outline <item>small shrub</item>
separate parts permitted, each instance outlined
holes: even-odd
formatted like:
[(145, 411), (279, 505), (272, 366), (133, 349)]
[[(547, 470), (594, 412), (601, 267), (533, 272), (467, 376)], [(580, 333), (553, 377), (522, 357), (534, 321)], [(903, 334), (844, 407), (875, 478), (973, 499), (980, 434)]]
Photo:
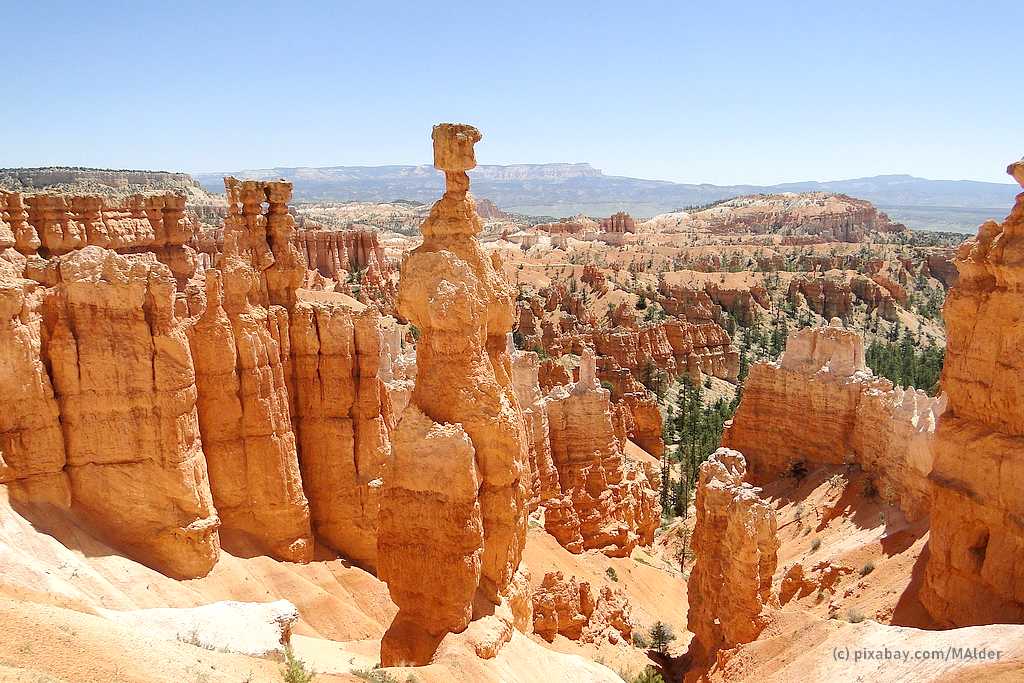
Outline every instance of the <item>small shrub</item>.
[(811, 554), (820, 548), (821, 542), (820, 538), (814, 538), (811, 543), (810, 550)]
[(616, 570), (612, 567), (608, 567), (606, 570), (606, 574), (610, 580), (614, 582), (618, 582), (618, 578)]
[(794, 518), (797, 522), (801, 522), (805, 509), (803, 504), (799, 504), (795, 509), (794, 514)]
[(281, 672), (284, 683), (312, 683), (315, 677), (315, 673), (307, 668), (304, 662), (296, 657), (290, 647), (285, 647), (285, 653), (284, 667)]
[(869, 561), (863, 565), (860, 571), (860, 576), (864, 577), (872, 572), (876, 568), (873, 562)]
[(652, 646), (655, 649), (662, 655), (666, 654), (670, 643), (676, 638), (670, 625), (658, 620), (651, 628), (649, 632)]
[(851, 623), (859, 623), (865, 620), (865, 616), (863, 612), (855, 608), (849, 608), (846, 613), (847, 619)]
[(634, 647), (646, 650), (649, 646), (649, 642), (643, 633), (637, 632), (632, 633), (632, 640)]
[(601, 387), (608, 390), (610, 392), (614, 392), (614, 387), (611, 382), (605, 380), (601, 380), (600, 383)]
[(862, 483), (862, 493), (865, 498), (870, 499), (875, 499), (878, 495), (878, 491), (876, 483), (872, 477), (865, 477)]
[(796, 460), (790, 463), (788, 471), (788, 476), (798, 480), (802, 479), (806, 476), (808, 471), (806, 462), (803, 460)]
[(632, 679), (632, 683), (665, 683), (663, 676), (652, 667), (646, 667), (643, 671), (638, 674)]
[(373, 683), (401, 683), (398, 679), (389, 672), (380, 669), (379, 664), (370, 670), (364, 669), (355, 669), (350, 672), (359, 679)]

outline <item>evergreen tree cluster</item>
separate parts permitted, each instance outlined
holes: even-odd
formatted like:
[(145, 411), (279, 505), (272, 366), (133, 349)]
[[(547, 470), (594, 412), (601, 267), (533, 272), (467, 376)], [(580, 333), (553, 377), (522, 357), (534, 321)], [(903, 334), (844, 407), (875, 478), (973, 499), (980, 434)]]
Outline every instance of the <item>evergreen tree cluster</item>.
[(682, 465), (680, 479), (673, 484), (668, 476), (670, 465), (668, 455), (663, 462), (661, 501), (664, 516), (685, 516), (692, 492), (696, 484), (698, 468), (720, 445), (725, 422), (732, 418), (735, 406), (721, 398), (705, 406), (702, 386), (684, 375), (682, 379), (675, 405), (669, 407), (663, 430), (666, 444), (677, 445), (672, 459)]
[(884, 341), (876, 340), (870, 343), (866, 351), (866, 362), (875, 374), (888, 378), (896, 385), (922, 389), (934, 396), (938, 391), (938, 385), (944, 362), (944, 348), (940, 347), (932, 340), (922, 347), (920, 337), (915, 338), (906, 328), (896, 341)]

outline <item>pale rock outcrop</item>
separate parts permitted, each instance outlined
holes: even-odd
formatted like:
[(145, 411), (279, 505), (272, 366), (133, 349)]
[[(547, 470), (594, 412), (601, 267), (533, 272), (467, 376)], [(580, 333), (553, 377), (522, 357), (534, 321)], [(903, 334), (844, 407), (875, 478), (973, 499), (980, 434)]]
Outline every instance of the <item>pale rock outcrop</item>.
[(435, 167), (445, 172), (446, 190), (422, 226), (424, 242), (403, 261), (398, 306), (401, 313), (420, 329), (416, 380), (410, 403), (393, 435), (393, 462), (384, 477), (378, 543), (378, 569), (400, 611), (382, 640), (381, 663), (428, 663), (442, 637), (467, 629), (475, 610), (486, 613), (509, 598), (525, 541), (528, 497), (528, 437), (514, 389), (506, 338), (513, 325), (514, 292), (495, 261), (485, 255), (475, 237), (482, 227), (468, 194), (468, 170), (476, 166), (473, 147), (481, 136), (474, 127), (457, 124), (439, 124), (433, 131)]
[[(935, 462), (930, 477), (933, 498), (930, 553), (920, 598), (932, 616), (945, 627), (1024, 621), (1024, 502), (1020, 494), (1024, 485), (1024, 358), (1021, 354), (1024, 324), (1024, 193), (1018, 195), (1011, 213), (1001, 225), (991, 220), (980, 227), (978, 235), (960, 246), (956, 260), (960, 275), (958, 284), (950, 290), (943, 310), (948, 338), (942, 384), (949, 396), (949, 411), (940, 419), (934, 445)], [(1016, 162), (1007, 171), (1024, 186), (1024, 164)]]
[(300, 617), (296, 607), (285, 599), (267, 603), (223, 601), (190, 608), (154, 608), (122, 611), (118, 610), (99, 609), (101, 615), (119, 624), (138, 630), (147, 636), (167, 640), (177, 640), (211, 650), (282, 660), (290, 641), (292, 627)]
[(546, 572), (541, 584), (533, 593), (533, 631), (551, 643), (557, 634), (583, 643), (593, 643), (605, 640), (612, 643), (624, 642), (630, 645), (633, 626), (628, 600), (623, 592), (606, 585), (596, 591), (588, 581), (579, 580), (574, 576), (565, 577), (561, 571)]
[(760, 490), (745, 482), (746, 466), (742, 453), (721, 447), (700, 466), (695, 502), (696, 516), (692, 542), (696, 560), (688, 580), (688, 629), (694, 634), (689, 653), (695, 663), (707, 663), (716, 651), (754, 640), (765, 626), (768, 611), (779, 604), (772, 592), (772, 578), (776, 568), (779, 543), (775, 513), (771, 505), (757, 494)]
[(813, 465), (857, 464), (871, 477), (884, 501), (900, 507), (909, 518), (918, 519), (928, 515), (929, 500), (927, 478), (932, 466), (930, 443), (938, 420), (947, 406), (945, 397), (931, 398), (918, 389), (894, 387), (887, 379), (875, 377), (865, 364), (863, 339), (857, 333), (843, 329), (837, 319), (827, 326), (790, 332), (785, 353), (778, 363), (755, 363), (746, 381), (742, 401), (723, 437), (723, 445), (744, 452), (753, 480), (764, 483), (790, 472)]
[(218, 519), (210, 492), (196, 408), (196, 376), (183, 323), (175, 317), (172, 303), (175, 285), (169, 269), (149, 254), (125, 256), (97, 247), (85, 247), (59, 259), (59, 284), (48, 292), (44, 310), (43, 352), (52, 371), (53, 387), (58, 401), (74, 509), (114, 544), (169, 576), (188, 577), (206, 574), (219, 556)]
[(287, 237), (292, 223), (286, 208), (290, 184), (225, 179), (230, 209), (226, 221), (226, 252), (218, 269), (206, 271), (205, 310), (188, 331), (195, 362), (199, 401), (199, 419), (215, 504), (221, 518), (224, 541), (243, 553), (265, 553), (287, 561), (309, 561), (313, 549), (308, 503), (303, 491), (290, 412), (288, 382), (291, 371), (288, 311), (302, 273)]

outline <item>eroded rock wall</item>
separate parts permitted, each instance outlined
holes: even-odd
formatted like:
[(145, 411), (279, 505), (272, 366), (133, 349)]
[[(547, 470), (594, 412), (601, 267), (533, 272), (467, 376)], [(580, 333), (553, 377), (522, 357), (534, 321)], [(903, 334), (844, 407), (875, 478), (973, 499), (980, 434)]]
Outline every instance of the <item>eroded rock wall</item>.
[[(1020, 353), (1024, 320), (1024, 192), (1002, 225), (991, 220), (980, 227), (978, 235), (960, 246), (956, 259), (960, 279), (950, 291), (943, 311), (948, 338), (942, 384), (949, 397), (949, 409), (939, 422), (934, 445), (934, 465), (929, 478), (933, 500), (930, 551), (921, 598), (929, 612), (942, 626), (1024, 622), (1024, 511), (1024, 456), (1024, 360)], [(1024, 186), (1024, 164), (1016, 163), (1007, 170)]]
[(132, 195), (122, 201), (75, 195), (0, 194), (0, 384), (6, 388), (0, 426), (0, 480), (17, 500), (68, 507), (114, 546), (169, 575), (185, 578), (208, 573), (217, 559), (222, 538), (230, 551), (304, 562), (313, 556), (313, 529), (322, 542), (371, 569), (376, 560), (378, 499), (395, 419), (382, 375), (396, 380), (391, 363), (402, 342), (384, 344), (381, 315), (344, 297), (316, 296), (301, 301), (297, 291), (307, 272), (294, 243), (294, 221), (287, 208), (291, 187), (286, 183), (226, 179), (229, 200), (216, 265), (185, 281), (166, 257), (192, 238), (194, 230), (179, 195)]
[(932, 398), (918, 390), (895, 387), (887, 379), (875, 377), (865, 364), (863, 341), (859, 334), (843, 329), (836, 319), (828, 326), (791, 332), (782, 358), (776, 363), (757, 363), (750, 369), (740, 406), (723, 436), (723, 445), (744, 452), (752, 479), (762, 483), (814, 465), (857, 464), (873, 478), (882, 499), (901, 508), (912, 519), (927, 516), (929, 507), (927, 478), (932, 466), (930, 443), (937, 421), (947, 405), (944, 397)]
[(42, 349), (50, 369), (59, 408), (74, 509), (109, 540), (167, 575), (182, 577), (201, 575), (210, 570), (218, 557), (218, 516), (213, 505), (198, 422), (196, 376), (184, 324), (173, 313), (174, 281), (168, 268), (149, 254), (125, 256), (92, 245), (59, 258), (59, 284), (49, 290), (43, 308), (45, 330)]

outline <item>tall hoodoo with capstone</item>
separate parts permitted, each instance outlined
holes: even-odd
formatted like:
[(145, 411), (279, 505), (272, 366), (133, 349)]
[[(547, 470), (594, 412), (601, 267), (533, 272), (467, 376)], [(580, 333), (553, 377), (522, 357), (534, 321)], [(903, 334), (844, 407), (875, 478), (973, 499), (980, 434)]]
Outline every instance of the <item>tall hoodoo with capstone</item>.
[(417, 376), (410, 403), (393, 437), (393, 458), (381, 498), (378, 556), (380, 574), (400, 610), (382, 641), (381, 661), (385, 665), (428, 662), (445, 634), (464, 631), (475, 615), (487, 613), (510, 597), (525, 542), (527, 507), (528, 438), (514, 389), (506, 337), (513, 324), (515, 291), (501, 273), (500, 263), (485, 255), (475, 237), (482, 227), (470, 196), (468, 171), (476, 165), (473, 145), (482, 138), (476, 127), (460, 124), (441, 124), (433, 128), (434, 166), (445, 173), (446, 190), (422, 226), (424, 242), (402, 262), (398, 310), (421, 331), (417, 352)]

